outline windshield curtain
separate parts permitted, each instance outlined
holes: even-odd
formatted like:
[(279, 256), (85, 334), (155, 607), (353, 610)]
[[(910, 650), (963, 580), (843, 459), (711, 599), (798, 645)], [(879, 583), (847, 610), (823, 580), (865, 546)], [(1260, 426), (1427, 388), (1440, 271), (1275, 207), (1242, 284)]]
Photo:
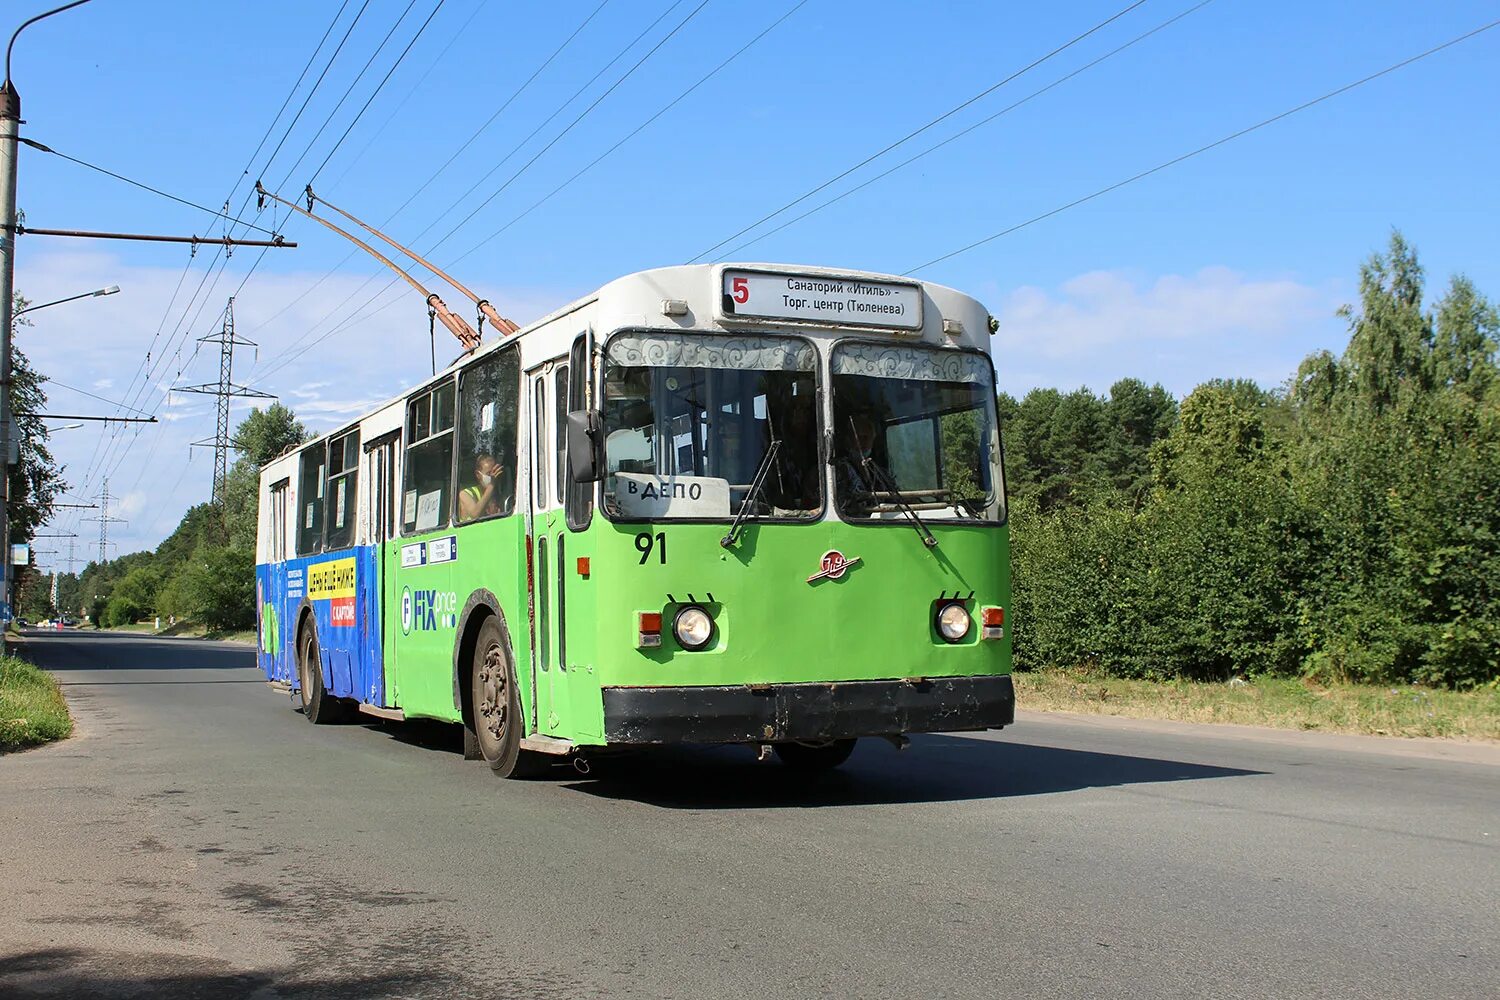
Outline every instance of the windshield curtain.
[[(817, 434), (815, 352), (810, 342), (792, 338), (625, 332), (610, 339), (605, 354), (603, 405), (607, 462), (602, 501), (609, 515), (625, 518), (727, 519), (739, 515), (758, 473), (765, 464), (764, 481), (746, 515), (788, 518), (816, 518), (823, 506)], [(773, 441), (777, 444), (774, 461), (765, 462)]]
[(999, 483), (999, 443), (993, 370), (985, 357), (960, 351), (866, 343), (841, 343), (832, 355), (835, 485), (839, 512), (848, 519), (889, 519), (903, 517), (897, 497), (924, 519), (1004, 520), (1003, 498)]

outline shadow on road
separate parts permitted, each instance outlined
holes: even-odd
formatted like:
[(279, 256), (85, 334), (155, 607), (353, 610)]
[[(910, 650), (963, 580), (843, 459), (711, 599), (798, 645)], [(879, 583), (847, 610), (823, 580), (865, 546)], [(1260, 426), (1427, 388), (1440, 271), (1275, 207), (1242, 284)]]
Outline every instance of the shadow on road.
[(19, 655), (50, 671), (213, 670), (237, 670), (256, 667), (255, 648), (247, 644), (171, 638), (115, 632), (96, 632), (70, 629), (61, 632), (31, 631), (23, 633), (25, 641), (17, 651)]
[(0, 953), (0, 995), (17, 1000), (36, 998), (160, 998), (204, 1000), (224, 997), (265, 996), (335, 1000), (449, 994), (447, 989), (464, 985), (424, 970), (389, 971), (367, 975), (351, 975), (342, 971), (334, 978), (313, 979), (285, 973), (238, 972), (220, 960), (169, 954), (124, 954), (75, 948), (51, 948), (14, 954)]
[(1135, 784), (1251, 776), (1266, 772), (961, 736), (932, 735), (914, 737), (910, 748), (901, 752), (877, 740), (865, 740), (850, 761), (837, 771), (811, 775), (800, 774), (775, 763), (757, 764), (745, 748), (656, 749), (595, 762), (588, 781), (573, 781), (565, 787), (600, 797), (634, 800), (667, 808), (693, 809), (814, 807), (954, 801), (1034, 795)]

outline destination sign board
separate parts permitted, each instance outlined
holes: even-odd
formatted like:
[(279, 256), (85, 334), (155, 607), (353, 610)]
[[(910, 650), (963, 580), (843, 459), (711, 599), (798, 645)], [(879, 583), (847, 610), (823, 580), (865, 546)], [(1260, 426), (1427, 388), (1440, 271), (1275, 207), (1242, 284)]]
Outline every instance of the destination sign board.
[(723, 272), (722, 309), (725, 317), (766, 319), (917, 331), (922, 327), (922, 293), (920, 284), (819, 275), (782, 273), (727, 269)]

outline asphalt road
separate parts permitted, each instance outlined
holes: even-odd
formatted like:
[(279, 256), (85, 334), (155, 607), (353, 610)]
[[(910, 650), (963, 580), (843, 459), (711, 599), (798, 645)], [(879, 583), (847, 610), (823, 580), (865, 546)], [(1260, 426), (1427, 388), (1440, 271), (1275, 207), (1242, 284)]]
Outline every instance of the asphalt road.
[(901, 754), (885, 743), (862, 745), (844, 771), (807, 783), (742, 751), (656, 752), (539, 782), (502, 782), (461, 756), (451, 727), (395, 723), (313, 727), (261, 681), (245, 646), (105, 635), (33, 633), (24, 653), (58, 673), (80, 726), (74, 739), (0, 761), (0, 997), (687, 997), (1493, 997), (1500, 993), (1500, 751), (1029, 714), (1004, 733), (919, 738)]

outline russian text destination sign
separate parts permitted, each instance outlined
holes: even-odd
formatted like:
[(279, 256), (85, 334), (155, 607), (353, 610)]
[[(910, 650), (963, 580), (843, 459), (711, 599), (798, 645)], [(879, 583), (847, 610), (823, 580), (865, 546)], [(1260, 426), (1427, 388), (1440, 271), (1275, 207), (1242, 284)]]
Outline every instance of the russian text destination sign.
[(773, 273), (726, 269), (723, 273), (722, 309), (726, 316), (759, 318), (919, 331), (922, 324), (922, 292), (919, 284), (812, 275)]

